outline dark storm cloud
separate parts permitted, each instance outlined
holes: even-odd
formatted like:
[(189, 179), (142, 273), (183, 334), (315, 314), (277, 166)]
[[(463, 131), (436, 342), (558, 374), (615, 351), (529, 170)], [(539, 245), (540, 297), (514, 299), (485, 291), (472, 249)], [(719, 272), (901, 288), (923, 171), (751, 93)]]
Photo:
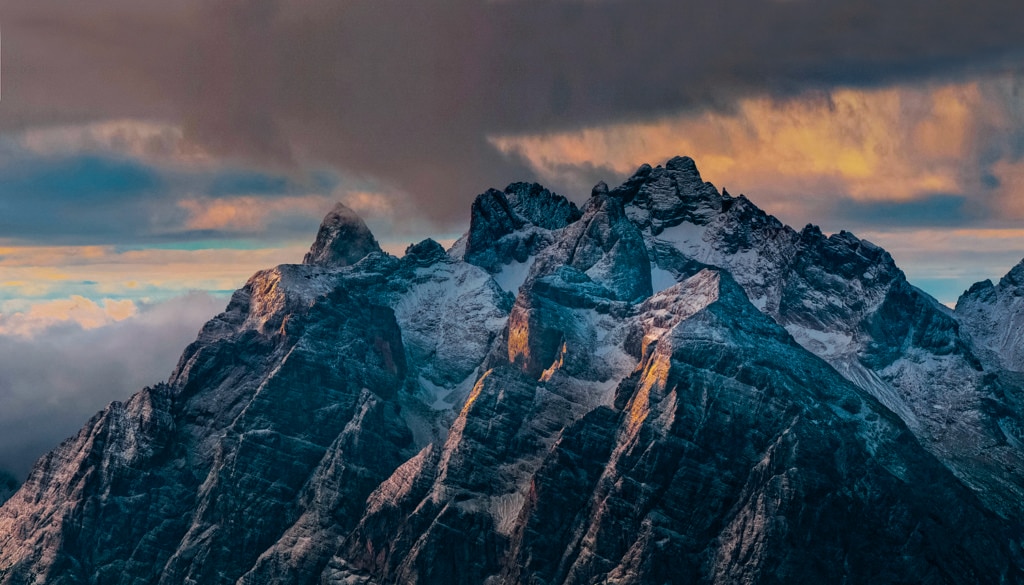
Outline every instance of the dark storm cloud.
[(231, 1), (210, 3), (103, 0), (88, 3), (17, 0), (3, 7), (4, 71), (0, 122), (6, 128), (113, 118), (149, 118), (184, 123), (190, 139), (219, 154), (287, 165), (323, 163), (378, 178), (419, 198), (420, 211), (440, 220), (464, 219), (467, 199), (487, 187), (530, 176), (525, 166), (497, 153), (485, 140), (489, 134), (545, 130), (641, 118), (689, 108), (729, 108), (737, 95), (764, 92), (782, 94), (839, 84), (876, 84), (910, 76), (943, 76), (1015, 65), (1023, 47), (1024, 3), (999, 1), (913, 0), (883, 2), (732, 0), (713, 2), (654, 0), (645, 2), (507, 1), (501, 2), (373, 0)]

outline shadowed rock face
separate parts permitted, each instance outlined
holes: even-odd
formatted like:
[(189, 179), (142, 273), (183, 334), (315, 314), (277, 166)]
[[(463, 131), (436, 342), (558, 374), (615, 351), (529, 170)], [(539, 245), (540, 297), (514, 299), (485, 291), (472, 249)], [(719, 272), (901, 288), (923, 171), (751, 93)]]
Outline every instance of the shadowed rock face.
[(337, 203), (334, 209), (326, 215), (320, 227), (315, 241), (303, 260), (304, 264), (334, 267), (342, 267), (354, 264), (371, 253), (381, 251), (378, 243), (362, 219), (353, 211), (342, 203)]
[(641, 233), (626, 216), (622, 201), (608, 195), (606, 187), (602, 184), (595, 188), (591, 199), (587, 202), (581, 219), (565, 229), (559, 242), (540, 255), (532, 270), (530, 278), (537, 278), (565, 266), (581, 272), (590, 280), (608, 290), (613, 298), (624, 301), (638, 301), (651, 295), (650, 264), (647, 259), (647, 252)]
[(470, 229), (465, 238), (464, 260), (493, 272), (500, 271), (503, 265), (513, 262), (523, 263), (556, 240), (552, 232), (563, 228), (579, 219), (581, 215), (575, 204), (535, 183), (512, 183), (503, 192), (491, 189), (477, 197), (471, 207)]
[(440, 452), (429, 452), (370, 496), (373, 504), (340, 556), (389, 582), (477, 583), (496, 573), (500, 582), (530, 583), (773, 582), (956, 582), (960, 577), (998, 582), (1002, 570), (1017, 576), (1003, 549), (1011, 535), (979, 536), (1006, 529), (934, 458), (927, 454), (897, 417), (795, 343), (783, 329), (754, 308), (727, 275), (706, 270), (632, 308), (622, 324), (639, 343), (637, 365), (617, 385), (608, 402), (575, 417), (572, 377), (558, 371), (538, 383), (511, 364), (496, 362), (473, 391)]
[[(967, 490), (955, 482), (941, 481), (938, 489), (919, 486), (948, 473), (933, 457), (921, 457), (916, 443), (897, 418), (797, 346), (784, 331), (748, 304), (741, 291), (722, 274), (720, 284), (685, 283), (677, 293), (703, 294), (710, 303), (677, 322), (644, 323), (647, 333), (670, 327), (647, 345), (637, 370), (617, 388), (614, 409), (597, 408), (565, 430), (537, 472), (510, 548), (505, 575), (515, 583), (543, 575), (547, 582), (591, 582), (592, 574), (627, 583), (678, 582), (715, 583), (756, 582), (814, 582), (943, 581), (962, 564), (987, 563), (984, 553), (972, 560), (954, 559), (975, 536), (955, 523), (930, 516), (937, 507), (956, 506), (954, 517), (989, 523)], [(654, 297), (641, 310), (658, 305), (681, 316), (693, 308), (673, 307), (668, 298)], [(908, 544), (915, 549), (906, 560), (892, 562)], [(914, 533), (908, 542), (894, 535)]]
[[(741, 197), (732, 198), (702, 180), (692, 159), (677, 156), (662, 167), (644, 167), (617, 189), (599, 185), (582, 209), (533, 183), (484, 192), (473, 204), (471, 231), (448, 253), (431, 239), (409, 247), (401, 260), (382, 253), (363, 222), (342, 206), (329, 213), (305, 262), (258, 272), (186, 350), (169, 381), (112, 405), (37, 465), (23, 487), (0, 510), (0, 584), (45, 583), (575, 584), (592, 583), (1022, 583), (1017, 491), (1021, 373), (1003, 367), (996, 347), (964, 334), (964, 321), (909, 285), (886, 252), (845, 232), (827, 237), (812, 226), (796, 233)], [(964, 295), (992, 322), (1015, 286), (1009, 280)], [(950, 420), (941, 435), (935, 403)]]

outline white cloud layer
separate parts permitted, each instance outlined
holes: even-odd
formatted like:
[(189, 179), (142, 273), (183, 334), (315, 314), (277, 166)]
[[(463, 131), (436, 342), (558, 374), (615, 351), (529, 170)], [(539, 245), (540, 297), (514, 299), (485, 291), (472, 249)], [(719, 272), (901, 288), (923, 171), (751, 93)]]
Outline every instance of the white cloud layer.
[[(226, 298), (196, 292), (157, 304), (97, 303), (83, 299), (56, 301), (17, 317), (6, 317), (5, 327), (14, 328), (0, 335), (0, 461), (0, 469), (6, 468), (23, 477), (36, 459), (78, 430), (88, 418), (113, 400), (123, 400), (142, 388), (167, 379), (185, 346), (192, 341), (203, 323), (226, 306)], [(66, 319), (48, 319), (45, 315), (59, 305), (73, 306)]]
[(56, 326), (71, 324), (76, 325), (84, 330), (94, 329), (112, 324), (135, 316), (139, 310), (131, 299), (102, 299), (99, 303), (79, 295), (73, 295), (67, 299), (61, 299), (33, 304), (23, 311), (0, 313), (0, 336), (11, 336), (30, 337)]

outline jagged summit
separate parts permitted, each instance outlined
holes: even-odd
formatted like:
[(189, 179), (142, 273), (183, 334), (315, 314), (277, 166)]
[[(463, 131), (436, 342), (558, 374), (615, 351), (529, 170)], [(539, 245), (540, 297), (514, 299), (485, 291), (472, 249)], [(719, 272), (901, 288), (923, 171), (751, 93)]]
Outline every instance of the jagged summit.
[(665, 165), (666, 169), (692, 174), (699, 180), (700, 176), (695, 162), (690, 156), (675, 156), (667, 161)]
[(361, 217), (343, 203), (338, 202), (322, 221), (315, 240), (309, 252), (304, 257), (303, 264), (330, 267), (344, 267), (354, 264), (372, 252), (380, 252), (381, 248)]
[(512, 210), (523, 219), (537, 226), (550, 230), (560, 229), (580, 218), (581, 213), (577, 206), (566, 198), (549, 190), (537, 183), (516, 182), (511, 184), (504, 190), (504, 194), (508, 201)]
[(613, 299), (630, 302), (639, 302), (652, 294), (650, 267), (642, 234), (634, 224), (627, 218), (622, 201), (608, 194), (607, 189), (599, 190), (601, 183), (594, 190), (594, 194), (584, 206), (582, 216), (579, 220), (567, 227), (560, 241), (539, 254), (527, 282), (542, 276), (553, 273), (561, 267), (569, 267), (583, 273), (591, 280), (609, 291)]
[(968, 306), (974, 305), (978, 302), (993, 302), (998, 297), (1024, 297), (1024, 259), (1014, 266), (1001, 278), (997, 284), (990, 279), (986, 279), (975, 283), (962, 293), (956, 304), (958, 311), (966, 310)]
[(610, 191), (610, 194), (623, 200), (633, 221), (640, 227), (656, 234), (667, 228), (686, 222), (702, 225), (726, 209), (731, 197), (724, 197), (711, 182), (703, 181), (693, 159), (686, 157), (675, 157), (662, 166), (652, 167), (646, 164), (639, 167), (635, 173), (620, 186)]
[(463, 259), (492, 272), (501, 272), (508, 262), (523, 263), (554, 240), (551, 233), (576, 221), (582, 216), (577, 206), (566, 198), (549, 190), (537, 183), (511, 183), (503, 192), (492, 188), (476, 197), (471, 207), (470, 227), (465, 237)]
[(428, 266), (440, 260), (447, 258), (447, 255), (443, 247), (437, 242), (430, 237), (416, 244), (412, 244), (407, 247), (403, 256), (402, 261), (408, 263), (413, 263), (422, 266)]
[(1020, 261), (995, 284), (987, 279), (974, 284), (958, 298), (955, 310), (966, 333), (978, 348), (984, 361), (994, 366), (1017, 372), (1024, 372), (1024, 261)]
[(1024, 288), (1024, 260), (1014, 266), (1000, 281), (1000, 286), (1004, 288), (1015, 287)]
[(1024, 331), (1016, 268), (978, 304), (979, 326), (912, 287), (886, 251), (845, 231), (827, 237), (813, 225), (796, 232), (742, 196), (733, 198), (702, 179), (692, 158), (675, 157), (662, 166), (643, 165), (620, 187), (599, 183), (582, 209), (535, 183), (517, 183), (481, 194), (473, 203), (470, 231), (447, 252), (431, 238), (410, 246), (401, 259), (383, 253), (362, 221), (342, 205), (327, 215), (304, 265), (284, 265), (255, 274), (185, 351), (171, 378), (99, 413), (77, 434), (39, 462), (24, 485), (0, 510), (0, 585), (106, 583), (125, 585), (316, 583), (324, 585), (641, 584), (904, 583), (1024, 584), (1020, 526), (1024, 520), (1024, 378), (1003, 346), (1024, 347), (1011, 333)]

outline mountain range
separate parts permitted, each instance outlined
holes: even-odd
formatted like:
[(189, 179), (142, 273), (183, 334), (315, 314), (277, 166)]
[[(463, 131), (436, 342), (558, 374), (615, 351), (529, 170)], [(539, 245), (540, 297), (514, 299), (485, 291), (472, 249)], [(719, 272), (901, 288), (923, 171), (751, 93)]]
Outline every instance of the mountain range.
[(518, 183), (480, 194), (472, 204), (469, 231), (448, 250), (429, 239), (409, 247), (400, 259), (384, 252), (361, 218), (341, 204), (327, 215), (304, 262), (257, 272), (185, 350), (169, 380), (107, 407), (35, 466), (25, 483), (0, 509), (0, 584), (522, 584), (1023, 583), (1024, 566), (1024, 261), (998, 282), (973, 285), (951, 310), (909, 283), (887, 251), (846, 231), (827, 236), (813, 225), (795, 231), (753, 204), (703, 181), (692, 158), (677, 157), (658, 167), (643, 165), (620, 187), (598, 184), (582, 208), (537, 184)]

